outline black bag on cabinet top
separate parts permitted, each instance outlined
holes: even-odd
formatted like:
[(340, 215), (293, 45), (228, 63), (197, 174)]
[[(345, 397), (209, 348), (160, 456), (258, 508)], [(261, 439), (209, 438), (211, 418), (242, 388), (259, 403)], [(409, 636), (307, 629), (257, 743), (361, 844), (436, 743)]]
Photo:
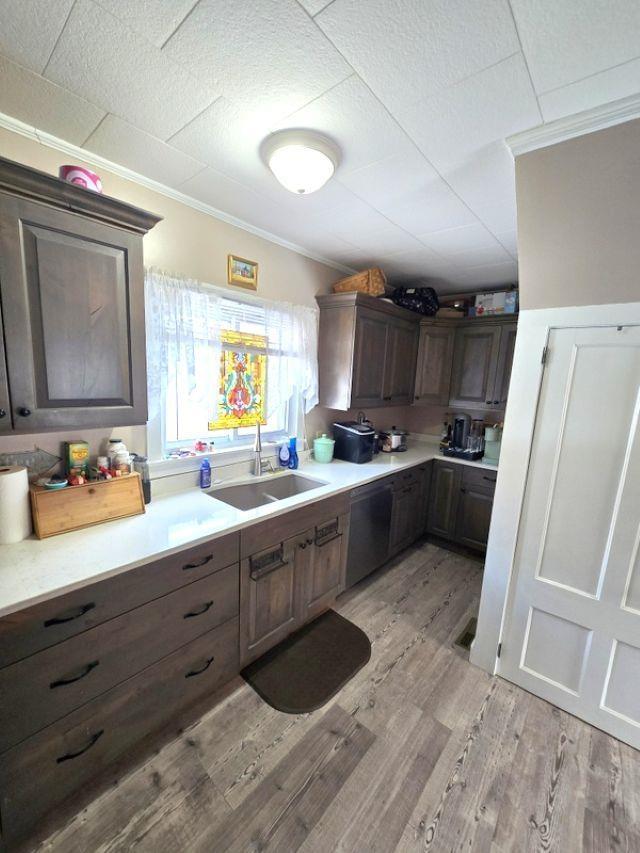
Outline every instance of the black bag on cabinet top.
[(434, 289), (430, 287), (421, 287), (411, 288), (397, 287), (391, 295), (392, 301), (398, 306), (421, 314), (427, 316), (431, 316), (435, 315), (439, 308), (439, 302), (438, 297)]

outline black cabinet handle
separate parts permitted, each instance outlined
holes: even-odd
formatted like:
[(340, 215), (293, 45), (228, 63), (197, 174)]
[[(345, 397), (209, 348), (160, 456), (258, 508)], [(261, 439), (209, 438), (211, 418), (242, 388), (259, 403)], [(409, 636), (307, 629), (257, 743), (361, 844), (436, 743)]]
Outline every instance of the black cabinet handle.
[(87, 745), (80, 750), (74, 753), (68, 753), (55, 759), (57, 763), (62, 763), (66, 761), (71, 760), (80, 756), (86, 752), (97, 743), (97, 742), (104, 733), (104, 728), (95, 733), (90, 739)]
[(186, 673), (184, 677), (187, 678), (193, 677), (205, 672), (214, 661), (215, 658), (212, 656), (206, 660), (205, 664), (199, 669), (195, 670), (191, 670), (187, 673)]
[(461, 488), (460, 491), (462, 494), (466, 494), (467, 493), (467, 489), (465, 488)]
[(486, 405), (491, 405), (492, 403), (492, 401), (490, 400), (486, 400)]
[(74, 683), (84, 678), (94, 669), (99, 665), (99, 660), (88, 663), (78, 675), (72, 677), (59, 679), (50, 683), (50, 689), (54, 689), (58, 687)]
[(20, 407), (18, 410), (18, 414), (22, 417), (27, 417), (31, 415), (31, 411), (29, 408), (25, 407)]
[(0, 418), (4, 418), (6, 415), (7, 414), (5, 409), (4, 408), (0, 408)]
[(483, 479), (491, 482), (494, 483), (496, 482), (496, 478), (491, 477), (487, 476), (483, 476)]
[(312, 538), (307, 538), (306, 540), (306, 544), (308, 545), (312, 545), (314, 543), (314, 539)]
[(196, 562), (187, 564), (182, 567), (183, 570), (188, 570), (197, 568), (201, 567), (205, 565), (213, 559), (213, 554), (207, 556), (201, 560)]
[(305, 550), (307, 548), (307, 544), (306, 541), (302, 543), (299, 543), (299, 547), (301, 550)]
[(193, 618), (203, 614), (209, 610), (213, 606), (214, 602), (213, 600), (207, 602), (198, 610), (189, 612), (183, 615), (183, 619)]
[(44, 627), (50, 627), (72, 621), (79, 618), (95, 607), (95, 603), (89, 603), (79, 607), (77, 611), (67, 616), (60, 616), (49, 619), (44, 622)]

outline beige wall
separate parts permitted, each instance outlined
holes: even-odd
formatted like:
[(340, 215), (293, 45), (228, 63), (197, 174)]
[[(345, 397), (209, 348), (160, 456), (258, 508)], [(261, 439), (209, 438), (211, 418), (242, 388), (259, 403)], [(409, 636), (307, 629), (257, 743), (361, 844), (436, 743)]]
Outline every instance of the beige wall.
[[(161, 215), (163, 219), (144, 239), (144, 264), (226, 287), (227, 253), (233, 253), (259, 262), (259, 280), (258, 295), (271, 299), (310, 305), (315, 305), (315, 294), (329, 292), (330, 285), (342, 275), (339, 271), (289, 250), (118, 176), (85, 160), (85, 164), (100, 174), (105, 193)], [(69, 161), (68, 155), (0, 127), (0, 155), (52, 174), (57, 174), (58, 166)], [(90, 442), (92, 453), (96, 453), (104, 439), (113, 433), (110, 429), (6, 437), (0, 438), (0, 453), (28, 449), (36, 445), (58, 454), (62, 441), (81, 437)], [(146, 446), (146, 431), (144, 427), (135, 427), (128, 430), (116, 429), (117, 434), (128, 440), (130, 449), (144, 453)], [(312, 421), (320, 426), (331, 419), (322, 409), (312, 414)], [(308, 430), (310, 438), (314, 435), (311, 424)]]
[(520, 304), (522, 309), (542, 308), (640, 301), (640, 120), (636, 120), (522, 155), (516, 159)]

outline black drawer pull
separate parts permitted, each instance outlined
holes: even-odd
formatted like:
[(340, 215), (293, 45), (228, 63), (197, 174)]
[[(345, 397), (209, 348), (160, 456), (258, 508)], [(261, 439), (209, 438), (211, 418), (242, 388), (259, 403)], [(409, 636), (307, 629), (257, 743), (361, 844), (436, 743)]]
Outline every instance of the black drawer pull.
[(95, 660), (87, 664), (83, 669), (80, 674), (72, 677), (59, 679), (50, 683), (50, 689), (54, 689), (58, 687), (68, 685), (78, 681), (84, 678), (95, 668), (99, 665), (99, 661)]
[(88, 604), (80, 606), (76, 612), (66, 616), (60, 616), (49, 619), (44, 622), (44, 628), (72, 621), (79, 618), (95, 607), (95, 603), (88, 603)]
[(56, 763), (62, 763), (66, 761), (71, 760), (80, 756), (86, 752), (97, 743), (97, 742), (104, 733), (104, 728), (95, 733), (90, 739), (87, 745), (80, 750), (74, 753), (68, 753), (56, 759)]
[(490, 482), (494, 483), (496, 482), (496, 478), (488, 476), (483, 476), (483, 480), (486, 480)]
[(188, 678), (196, 676), (206, 671), (214, 661), (215, 658), (212, 656), (206, 660), (205, 664), (199, 669), (195, 670), (191, 670), (185, 674), (185, 678)]
[(337, 533), (327, 538), (321, 539), (323, 540), (316, 539), (315, 546), (320, 548), (332, 542), (333, 541), (342, 537), (342, 533)]
[(252, 580), (257, 581), (274, 571), (278, 570), (285, 567), (289, 564), (288, 561), (283, 559), (275, 563), (257, 567), (250, 570), (250, 576)]
[(198, 610), (192, 611), (187, 613), (183, 615), (183, 619), (193, 618), (203, 614), (209, 610), (213, 605), (215, 601), (211, 600), (203, 604), (203, 606)]
[(182, 567), (183, 570), (188, 570), (198, 568), (203, 566), (210, 562), (213, 558), (213, 554), (211, 554), (199, 561), (187, 564)]

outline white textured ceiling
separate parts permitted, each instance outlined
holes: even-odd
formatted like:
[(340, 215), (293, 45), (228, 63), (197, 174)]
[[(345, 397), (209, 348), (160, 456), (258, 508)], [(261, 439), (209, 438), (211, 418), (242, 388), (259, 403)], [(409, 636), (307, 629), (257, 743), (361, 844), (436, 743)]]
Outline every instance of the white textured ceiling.
[[(640, 91), (640, 2), (634, 0), (179, 0), (0, 0), (0, 111), (129, 168), (331, 260), (348, 266), (381, 265), (392, 280), (433, 280), (441, 291), (465, 290), (517, 280), (515, 195), (512, 158), (503, 140), (506, 136)], [(296, 197), (281, 188), (259, 158), (259, 144), (270, 131), (288, 127), (306, 127), (324, 132), (339, 144), (343, 156), (334, 180), (310, 197)]]

